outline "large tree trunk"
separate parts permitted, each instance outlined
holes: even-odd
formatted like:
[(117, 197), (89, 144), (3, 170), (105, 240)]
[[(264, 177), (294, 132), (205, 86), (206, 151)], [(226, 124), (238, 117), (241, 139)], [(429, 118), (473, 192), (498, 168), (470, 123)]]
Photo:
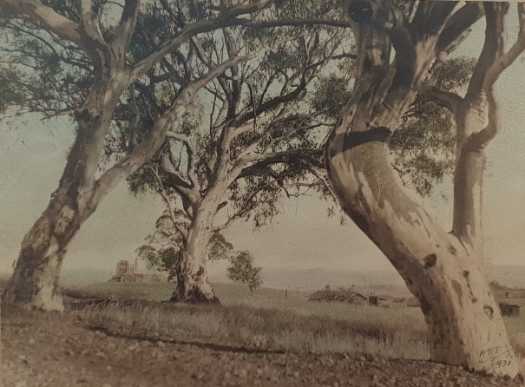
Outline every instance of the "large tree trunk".
[(367, 143), (346, 151), (330, 160), (330, 175), (346, 211), (359, 226), (375, 243), (393, 264), (405, 281), (408, 287), (419, 300), (429, 328), (432, 360), (450, 364), (461, 365), (474, 370), (514, 376), (518, 371), (518, 363), (509, 342), (504, 324), (487, 282), (483, 274), (482, 266), (476, 256), (472, 256), (456, 238), (436, 225), (425, 211), (404, 194), (397, 177), (392, 172), (384, 144)]
[[(483, 262), (477, 254), (476, 245), (470, 245), (470, 241), (442, 229), (419, 204), (405, 193), (399, 178), (392, 168), (386, 143), (392, 130), (398, 126), (402, 112), (413, 99), (413, 93), (408, 93), (398, 100), (399, 93), (390, 102), (388, 110), (368, 103), (372, 100), (381, 100), (372, 94), (360, 102), (353, 114), (335, 132), (328, 150), (328, 168), (331, 181), (345, 211), (386, 256), (404, 279), (409, 289), (419, 300), (429, 328), (432, 360), (466, 367), (470, 369), (495, 374), (515, 376), (518, 372), (518, 363), (508, 339), (505, 326), (484, 274)], [(472, 205), (468, 212), (480, 210), (479, 206), (481, 191), (479, 178), (482, 167), (482, 156), (479, 152), (470, 154), (462, 161), (458, 161), (458, 174), (469, 171), (468, 191), (463, 195)], [(470, 234), (480, 215), (477, 211), (471, 219), (463, 217), (461, 223)], [(373, 85), (361, 84), (364, 89), (373, 90)]]
[(69, 244), (83, 224), (95, 210), (102, 197), (99, 193), (96, 173), (104, 145), (104, 140), (111, 123), (113, 110), (126, 84), (125, 77), (121, 76), (114, 81), (97, 82), (91, 91), (82, 109), (75, 114), (78, 126), (75, 141), (67, 159), (65, 168), (56, 191), (52, 194), (48, 206), (24, 237), (14, 272), (4, 292), (1, 302), (21, 304), (26, 307), (44, 310), (62, 310), (63, 306), (58, 290), (59, 277), (63, 260)]
[(3, 302), (20, 304), (29, 307), (45, 310), (63, 310), (63, 305), (58, 289), (59, 276), (67, 247), (89, 215), (95, 210), (96, 204), (92, 202), (93, 181), (91, 177), (94, 173), (97, 165), (99, 150), (96, 143), (96, 131), (83, 124), (79, 125), (78, 135), (68, 157), (67, 163), (57, 190), (52, 194), (51, 199), (47, 207), (25, 236), (22, 242), (21, 248), (14, 272), (5, 290), (3, 297)]
[(193, 204), (193, 217), (185, 243), (184, 249), (181, 253), (180, 259), (174, 270), (176, 274), (177, 282), (176, 288), (170, 300), (172, 302), (199, 303), (220, 303), (208, 279), (207, 266), (209, 258), (209, 244), (214, 232), (214, 221), (219, 203), (224, 199), (224, 195), (226, 191), (228, 182), (220, 179), (216, 183), (209, 188), (204, 197)]
[(3, 302), (20, 304), (43, 310), (63, 310), (63, 305), (58, 289), (59, 276), (67, 246), (81, 225), (79, 214), (72, 207), (71, 202), (65, 204), (64, 197), (59, 198), (55, 196), (49, 205), (24, 238), (13, 276), (8, 283), (3, 296)]
[[(388, 65), (388, 46), (381, 41), (381, 33), (365, 29), (360, 35), (363, 48), (375, 41), (375, 47), (385, 54), (383, 59), (372, 50), (361, 51), (363, 59), (353, 98), (340, 124), (333, 133), (327, 152), (327, 163), (330, 179), (345, 211), (386, 256), (403, 278), (411, 292), (419, 299), (429, 330), (431, 354), (432, 360), (494, 374), (516, 376), (519, 371), (518, 362), (510, 344), (504, 323), (484, 273), (481, 225), (482, 179), (484, 163), (483, 148), (494, 135), (497, 127), (495, 103), (492, 93), (492, 86), (499, 72), (512, 61), (499, 61), (496, 47), (501, 46), (503, 7), (490, 4), (485, 6), (487, 17), (486, 41), (475, 71), (467, 95), (456, 112), (458, 130), (457, 161), (454, 183), (454, 219), (452, 233), (447, 232), (414, 200), (405, 191), (398, 176), (392, 167), (387, 144), (392, 132), (401, 125), (403, 114), (414, 100), (418, 89), (426, 79), (436, 58), (437, 36), (396, 33), (392, 35), (396, 49), (396, 70), (391, 74), (392, 67)], [(420, 9), (421, 27), (436, 20), (432, 13), (432, 7), (426, 9), (424, 2)], [(426, 11), (430, 17), (424, 21)]]
[(186, 243), (174, 270), (176, 275), (176, 287), (169, 302), (179, 302), (195, 304), (210, 303), (208, 304), (219, 303), (214, 291), (208, 280), (207, 267), (208, 259), (208, 247), (212, 234), (213, 220), (216, 207), (206, 208), (209, 203), (203, 200), (190, 226)]
[[(242, 59), (237, 57), (214, 68), (202, 78), (187, 85), (168, 111), (156, 120), (148, 137), (127, 156), (103, 174), (100, 178), (96, 179), (96, 173), (103, 150), (106, 136), (110, 127), (114, 109), (130, 79), (130, 72), (117, 66), (106, 71), (110, 79), (96, 82), (81, 111), (76, 114), (78, 129), (74, 145), (70, 152), (60, 183), (47, 208), (25, 237), (14, 273), (3, 296), (3, 302), (20, 304), (44, 310), (59, 310), (63, 308), (57, 289), (61, 267), (67, 247), (85, 221), (90, 217), (100, 203), (115, 186), (146, 163), (160, 148), (164, 142), (166, 133), (172, 126), (188, 109), (192, 109), (196, 92), (224, 70)], [(194, 250), (200, 245), (195, 237)]]

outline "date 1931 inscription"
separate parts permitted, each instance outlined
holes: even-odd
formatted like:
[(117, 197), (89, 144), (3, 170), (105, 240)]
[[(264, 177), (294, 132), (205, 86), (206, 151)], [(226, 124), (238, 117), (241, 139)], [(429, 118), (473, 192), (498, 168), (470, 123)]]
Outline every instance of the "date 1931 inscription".
[(479, 355), (480, 357), (480, 362), (488, 365), (492, 368), (497, 368), (495, 369), (506, 367), (512, 364), (513, 355), (513, 351), (511, 347), (505, 346), (495, 346), (482, 350)]

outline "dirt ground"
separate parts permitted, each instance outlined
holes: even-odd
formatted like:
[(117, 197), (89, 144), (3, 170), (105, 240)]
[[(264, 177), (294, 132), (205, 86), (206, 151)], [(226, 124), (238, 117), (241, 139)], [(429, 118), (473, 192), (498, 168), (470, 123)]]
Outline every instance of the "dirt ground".
[(105, 332), (91, 330), (72, 312), (48, 314), (10, 309), (2, 311), (2, 363), (0, 373), (4, 387), (31, 387), (35, 386), (64, 387), (91, 387), (230, 386), (347, 386), (364, 387), (397, 386), (401, 387), (518, 386), (516, 382), (487, 378), (466, 372), (462, 369), (424, 362), (406, 361), (391, 361), (365, 356), (289, 354), (281, 353), (248, 352), (242, 349), (199, 344), (140, 340), (129, 338), (108, 336)]

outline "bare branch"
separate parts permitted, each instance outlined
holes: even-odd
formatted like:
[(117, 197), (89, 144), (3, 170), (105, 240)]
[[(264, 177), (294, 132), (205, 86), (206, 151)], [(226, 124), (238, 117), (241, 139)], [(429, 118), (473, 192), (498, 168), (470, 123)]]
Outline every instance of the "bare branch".
[(257, 29), (262, 28), (296, 27), (305, 27), (318, 25), (318, 26), (342, 28), (351, 28), (354, 26), (352, 22), (341, 20), (312, 19), (283, 19), (267, 21), (255, 21), (238, 18), (236, 20), (237, 24), (244, 27)]
[(99, 47), (107, 48), (107, 44), (103, 36), (98, 20), (98, 14), (94, 12), (92, 0), (81, 0), (81, 26), (85, 36), (94, 44)]
[(525, 3), (517, 3), (519, 22), (519, 31), (517, 39), (509, 51), (501, 55), (499, 55), (495, 62), (488, 71), (486, 78), (486, 87), (493, 85), (504, 70), (510, 66), (525, 50)]
[(437, 51), (448, 51), (455, 42), (476, 22), (483, 16), (483, 11), (479, 2), (469, 2), (450, 17), (443, 30), (440, 35), (437, 47)]
[(304, 149), (291, 149), (291, 150), (267, 153), (246, 155), (240, 158), (235, 166), (241, 169), (239, 176), (246, 176), (252, 173), (256, 169), (264, 166), (281, 163), (288, 163), (301, 160), (307, 164), (322, 168), (324, 165), (321, 159), (322, 152), (318, 151), (308, 151)]
[[(509, 7), (508, 3), (484, 3), (486, 25), (485, 38), (482, 50), (473, 72), (467, 93), (466, 99), (478, 99), (481, 92), (488, 90), (497, 79), (499, 75), (504, 68), (503, 64), (497, 65), (499, 58), (504, 57), (504, 36), (505, 28), (504, 19)], [(521, 35), (522, 29), (519, 30)]]
[(318, 181), (322, 184), (329, 193), (334, 202), (340, 204), (339, 199), (330, 181), (326, 167), (326, 166), (321, 167), (310, 165), (308, 169), (312, 175), (314, 175)]
[(308, 83), (303, 76), (299, 85), (292, 91), (286, 94), (275, 97), (255, 107), (252, 104), (250, 111), (243, 114), (236, 118), (233, 124), (235, 126), (239, 126), (248, 121), (266, 112), (268, 112), (280, 106), (281, 105), (292, 101), (302, 94), (302, 92), (306, 90)]
[(168, 211), (169, 217), (171, 221), (173, 226), (177, 231), (180, 235), (182, 239), (184, 244), (187, 242), (186, 235), (183, 231), (178, 225), (177, 218), (169, 197), (167, 193), (161, 178), (158, 173), (157, 168), (153, 167), (149, 167), (150, 170), (156, 179), (159, 186), (159, 190), (158, 191), (161, 196)]
[(51, 7), (44, 5), (39, 1), (35, 0), (0, 0), (0, 9), (12, 14), (16, 17), (29, 21), (40, 26), (62, 38), (70, 41), (82, 47), (82, 38), (80, 30), (80, 26), (71, 20), (55, 12)]
[(114, 40), (112, 41), (112, 45), (117, 47), (121, 51), (121, 55), (125, 55), (125, 52), (127, 49), (131, 40), (131, 38), (135, 30), (138, 14), (140, 8), (141, 0), (126, 0), (125, 4), (119, 23)]
[(446, 108), (453, 113), (455, 112), (463, 100), (457, 93), (445, 91), (433, 86), (423, 86), (421, 89), (421, 93), (426, 96), (430, 98), (440, 105)]
[(183, 115), (186, 110), (191, 108), (196, 93), (210, 81), (230, 66), (244, 60), (244, 57), (236, 57), (214, 68), (201, 78), (191, 83), (185, 88), (182, 91), (169, 110), (156, 120), (149, 137), (136, 147), (133, 152), (103, 174), (97, 181), (95, 190), (97, 191), (93, 197), (94, 206), (98, 203), (102, 197), (123, 179), (141, 167), (160, 149), (166, 138), (166, 134), (177, 120)]
[(446, 24), (457, 4), (456, 2), (450, 1), (437, 2), (421, 1), (418, 6), (413, 20), (411, 26), (412, 31), (420, 35), (423, 30), (425, 34), (440, 34), (446, 26)]

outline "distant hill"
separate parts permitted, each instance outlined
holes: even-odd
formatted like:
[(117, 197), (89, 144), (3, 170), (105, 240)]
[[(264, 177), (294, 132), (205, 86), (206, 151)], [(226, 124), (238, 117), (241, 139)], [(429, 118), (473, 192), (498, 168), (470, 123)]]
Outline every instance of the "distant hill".
[[(292, 268), (263, 267), (262, 274), (264, 283), (263, 286), (269, 288), (294, 290), (310, 292), (323, 288), (327, 285), (334, 287), (349, 287), (354, 286), (365, 291), (370, 292), (384, 293), (385, 291), (406, 294), (408, 291), (403, 281), (394, 270), (390, 271), (385, 270), (369, 271), (336, 270), (327, 268), (314, 268), (310, 269)], [(216, 269), (211, 271), (211, 280), (217, 282), (229, 282), (224, 271)]]
[[(279, 289), (299, 290), (308, 292), (318, 290), (328, 285), (332, 287), (349, 287), (353, 286), (366, 290), (379, 293), (391, 292), (400, 293), (407, 293), (408, 291), (402, 279), (394, 270), (358, 271), (346, 270), (339, 270), (327, 268), (318, 268), (314, 269), (263, 267), (262, 271), (264, 282), (263, 287)], [(66, 286), (76, 285), (81, 286), (108, 281), (113, 273), (112, 267), (106, 270), (89, 268), (85, 269), (65, 270), (62, 279), (62, 284)], [(492, 279), (505, 286), (525, 288), (525, 266), (495, 266), (492, 270)], [(221, 267), (215, 267), (210, 269), (210, 278), (212, 282), (221, 282), (226, 283), (231, 282), (227, 279), (225, 269)], [(0, 277), (8, 278), (7, 273)]]
[(395, 271), (366, 271), (334, 270), (322, 268), (302, 270), (286, 269), (263, 269), (263, 277), (266, 286), (282, 288), (292, 288), (308, 290), (313, 290), (321, 288), (327, 285), (334, 287), (342, 286), (343, 287), (357, 286), (361, 287), (372, 286), (404, 286), (403, 281)]
[(494, 266), (492, 269), (492, 279), (505, 286), (512, 287), (516, 287), (525, 288), (525, 266), (512, 265), (514, 266)]
[[(281, 289), (286, 289), (308, 291), (318, 290), (328, 285), (332, 287), (349, 287), (354, 286), (361, 289), (378, 293), (393, 292), (397, 294), (407, 294), (408, 290), (402, 279), (394, 269), (388, 270), (355, 271), (349, 270), (338, 270), (327, 268), (306, 269), (282, 268), (263, 268), (262, 273), (265, 287)], [(492, 270), (492, 279), (506, 286), (525, 288), (525, 266), (495, 266)], [(218, 282), (229, 282), (225, 274), (215, 269), (211, 278)]]

